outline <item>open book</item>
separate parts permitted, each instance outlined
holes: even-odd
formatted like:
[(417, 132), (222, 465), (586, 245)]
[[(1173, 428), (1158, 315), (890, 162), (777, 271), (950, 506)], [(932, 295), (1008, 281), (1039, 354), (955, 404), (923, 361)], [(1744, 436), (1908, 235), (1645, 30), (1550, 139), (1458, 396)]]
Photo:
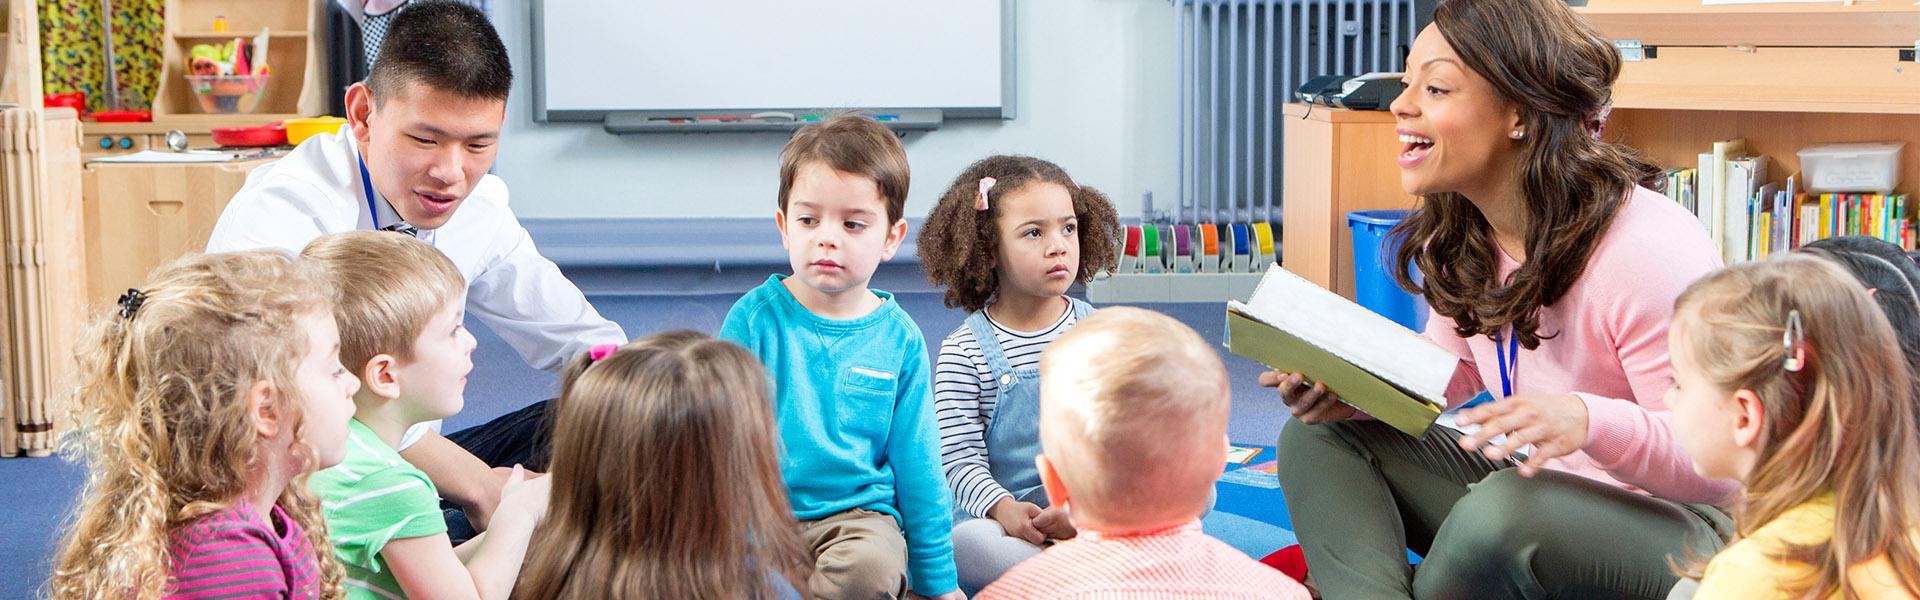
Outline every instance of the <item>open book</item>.
[(1410, 435), (1420, 436), (1434, 423), (1446, 405), (1445, 393), (1461, 361), (1423, 336), (1277, 266), (1271, 266), (1248, 302), (1229, 302), (1227, 309), (1227, 346), (1231, 352), (1283, 371), (1304, 373), (1309, 380), (1320, 382), (1349, 404)]

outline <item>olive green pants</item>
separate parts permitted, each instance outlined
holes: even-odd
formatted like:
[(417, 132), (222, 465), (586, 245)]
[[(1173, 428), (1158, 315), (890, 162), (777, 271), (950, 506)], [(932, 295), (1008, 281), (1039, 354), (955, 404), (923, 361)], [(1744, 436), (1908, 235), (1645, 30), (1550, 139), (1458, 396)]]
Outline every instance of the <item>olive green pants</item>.
[[(1291, 419), (1280, 434), (1278, 476), (1313, 579), (1323, 597), (1334, 600), (1404, 598), (1435, 599), (1664, 599), (1678, 579), (1671, 562), (1711, 556), (1732, 530), (1731, 520), (1717, 507), (1673, 502), (1634, 493), (1575, 475), (1547, 470), (1525, 478), (1508, 462), (1495, 463), (1458, 447), (1459, 432), (1436, 426), (1417, 439), (1376, 421), (1351, 421), (1310, 426)], [(1425, 557), (1416, 569), (1407, 564), (1408, 548)]]

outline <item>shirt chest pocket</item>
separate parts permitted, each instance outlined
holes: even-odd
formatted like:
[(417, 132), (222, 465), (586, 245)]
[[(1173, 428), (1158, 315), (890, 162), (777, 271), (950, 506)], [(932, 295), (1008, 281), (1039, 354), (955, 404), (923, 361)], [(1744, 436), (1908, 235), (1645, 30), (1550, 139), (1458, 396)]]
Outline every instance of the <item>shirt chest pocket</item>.
[(890, 423), (899, 384), (897, 375), (892, 371), (868, 367), (852, 366), (841, 370), (836, 386), (837, 413), (840, 429), (855, 437), (876, 440), (884, 437)]

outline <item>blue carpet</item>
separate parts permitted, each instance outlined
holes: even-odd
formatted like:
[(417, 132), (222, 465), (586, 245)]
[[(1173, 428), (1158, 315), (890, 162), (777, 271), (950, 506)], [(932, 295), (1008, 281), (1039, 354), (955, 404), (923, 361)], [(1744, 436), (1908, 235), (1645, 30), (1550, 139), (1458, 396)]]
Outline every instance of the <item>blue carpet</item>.
[[(50, 568), (50, 556), (67, 512), (84, 478), (83, 468), (59, 459), (0, 459), (0, 563), (0, 599), (36, 598)], [(553, 376), (527, 367), (498, 337), (475, 323), (474, 332), (480, 343), (474, 355), (475, 370), (469, 377), (468, 404), (461, 414), (447, 421), (449, 431), (477, 425), (535, 400), (553, 397), (558, 389)], [(603, 315), (621, 324), (633, 338), (674, 328), (716, 332), (739, 292), (735, 292), (706, 294), (594, 295), (593, 302)], [(1221, 482), (1215, 512), (1205, 520), (1205, 529), (1257, 559), (1294, 542), (1280, 492)], [(1271, 448), (1286, 414), (1271, 391), (1257, 387), (1258, 364), (1221, 352), (1234, 387), (1234, 403), (1228, 436), (1237, 445), (1267, 447), (1254, 464), (1272, 460)], [(908, 290), (898, 294), (898, 302), (920, 323), (931, 350), (937, 352), (940, 341), (964, 320), (962, 312), (944, 307), (938, 294), (922, 290)], [(1221, 340), (1224, 326), (1223, 307), (1218, 304), (1163, 304), (1142, 306), (1164, 312), (1193, 327), (1205, 340)]]

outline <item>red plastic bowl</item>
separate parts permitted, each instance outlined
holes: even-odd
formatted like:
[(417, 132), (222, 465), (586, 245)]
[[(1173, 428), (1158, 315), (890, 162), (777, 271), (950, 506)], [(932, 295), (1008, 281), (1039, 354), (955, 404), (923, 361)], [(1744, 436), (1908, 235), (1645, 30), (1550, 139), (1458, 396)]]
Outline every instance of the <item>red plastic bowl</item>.
[(273, 124), (249, 127), (235, 127), (215, 128), (211, 130), (212, 137), (215, 143), (223, 147), (266, 147), (286, 145), (288, 141), (285, 126), (281, 123), (277, 122)]

